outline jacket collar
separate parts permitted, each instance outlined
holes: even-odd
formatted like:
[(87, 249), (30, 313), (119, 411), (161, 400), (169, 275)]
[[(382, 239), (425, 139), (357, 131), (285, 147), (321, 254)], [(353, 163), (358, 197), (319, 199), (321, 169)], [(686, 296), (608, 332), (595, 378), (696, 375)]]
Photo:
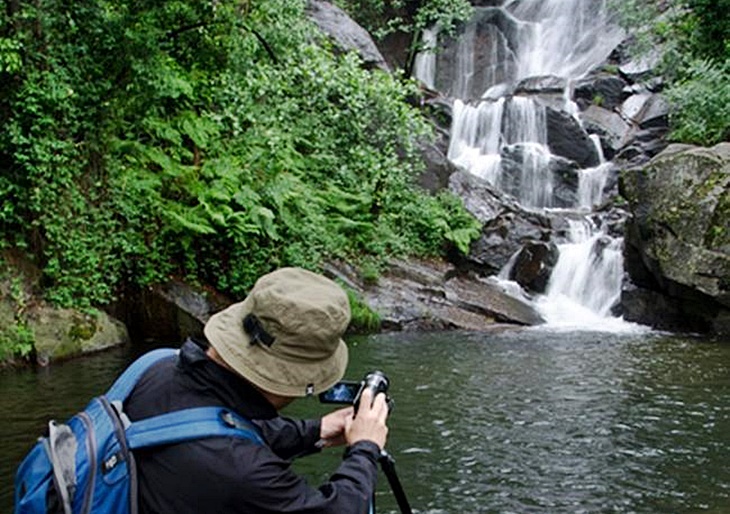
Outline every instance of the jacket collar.
[(182, 346), (180, 352), (179, 366), (182, 371), (191, 378), (197, 388), (207, 393), (217, 396), (224, 405), (233, 409), (240, 414), (251, 419), (270, 419), (278, 416), (276, 409), (268, 402), (260, 392), (241, 376), (217, 364), (206, 355), (206, 342), (188, 338)]

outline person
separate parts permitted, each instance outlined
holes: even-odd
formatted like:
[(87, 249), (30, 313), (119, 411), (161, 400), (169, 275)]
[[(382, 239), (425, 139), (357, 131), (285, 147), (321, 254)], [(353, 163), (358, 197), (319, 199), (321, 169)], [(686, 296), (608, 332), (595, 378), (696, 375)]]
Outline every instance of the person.
[[(382, 392), (373, 399), (371, 391), (364, 391), (356, 416), (352, 407), (341, 408), (316, 420), (293, 420), (277, 412), (297, 398), (318, 394), (343, 379), (349, 354), (342, 338), (351, 318), (348, 297), (339, 285), (324, 276), (298, 268), (282, 268), (259, 278), (244, 301), (232, 305), (211, 317), (204, 327), (205, 341), (186, 339), (177, 357), (156, 362), (140, 379), (124, 406), (131, 421), (190, 407), (225, 406), (251, 421), (259, 430), (265, 445), (241, 438), (214, 437), (134, 451), (138, 475), (138, 500), (140, 513), (367, 513), (376, 484), (378, 457), (386, 442), (388, 406)], [(347, 445), (341, 462), (327, 482), (315, 489), (291, 469), (292, 459), (335, 445)]]

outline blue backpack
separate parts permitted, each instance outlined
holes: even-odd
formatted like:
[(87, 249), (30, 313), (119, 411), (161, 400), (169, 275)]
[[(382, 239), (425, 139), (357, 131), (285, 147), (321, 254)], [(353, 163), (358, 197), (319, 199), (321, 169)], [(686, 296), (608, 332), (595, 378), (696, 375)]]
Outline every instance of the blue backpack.
[(40, 439), (19, 466), (15, 482), (15, 514), (41, 513), (49, 511), (84, 514), (91, 513), (117, 514), (137, 512), (137, 475), (132, 450), (159, 445), (217, 436), (245, 438), (262, 445), (263, 441), (257, 429), (250, 421), (223, 407), (200, 407), (171, 412), (131, 423), (122, 410), (122, 405), (142, 374), (160, 359), (178, 354), (174, 349), (158, 349), (144, 355), (127, 368), (106, 393), (91, 400), (87, 407), (64, 424), (50, 421), (48, 436)]

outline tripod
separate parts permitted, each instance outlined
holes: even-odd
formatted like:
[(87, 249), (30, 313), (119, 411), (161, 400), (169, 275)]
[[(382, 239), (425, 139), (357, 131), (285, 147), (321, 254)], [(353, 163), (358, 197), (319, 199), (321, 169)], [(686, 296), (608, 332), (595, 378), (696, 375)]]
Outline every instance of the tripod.
[(382, 469), (388, 480), (402, 514), (412, 514), (412, 511), (395, 469), (395, 460), (387, 451), (383, 449), (380, 454), (379, 461)]

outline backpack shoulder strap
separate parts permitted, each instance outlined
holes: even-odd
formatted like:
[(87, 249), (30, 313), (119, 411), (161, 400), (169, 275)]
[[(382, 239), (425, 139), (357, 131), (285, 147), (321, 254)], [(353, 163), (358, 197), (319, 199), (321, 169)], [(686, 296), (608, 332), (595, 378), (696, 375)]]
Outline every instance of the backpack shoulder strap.
[(110, 402), (123, 402), (131, 392), (142, 374), (151, 366), (162, 359), (174, 355), (178, 355), (178, 350), (169, 348), (161, 348), (149, 352), (141, 356), (128, 367), (117, 379), (108, 391), (106, 395)]
[(126, 431), (128, 445), (130, 449), (144, 448), (158, 445), (169, 444), (204, 438), (226, 436), (248, 439), (259, 445), (265, 445), (264, 441), (257, 427), (250, 421), (224, 407), (198, 407), (171, 412), (133, 422)]

